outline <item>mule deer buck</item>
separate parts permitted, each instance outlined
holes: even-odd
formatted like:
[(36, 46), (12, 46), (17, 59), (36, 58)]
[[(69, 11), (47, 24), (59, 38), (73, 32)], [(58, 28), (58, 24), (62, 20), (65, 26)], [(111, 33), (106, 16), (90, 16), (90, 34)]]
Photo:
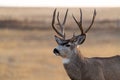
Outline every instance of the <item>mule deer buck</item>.
[(74, 20), (77, 24), (81, 32), (81, 34), (77, 35), (73, 35), (73, 37), (69, 39), (66, 39), (65, 33), (64, 31), (64, 27), (66, 20), (68, 12), (68, 10), (67, 10), (62, 24), (60, 21), (59, 16), (59, 11), (57, 14), (57, 22), (58, 20), (57, 26), (59, 26), (60, 32), (55, 25), (56, 9), (55, 9), (53, 13), (52, 26), (52, 27), (59, 36), (59, 37), (55, 35), (55, 39), (58, 45), (53, 51), (55, 55), (60, 56), (63, 58), (63, 64), (66, 71), (71, 80), (120, 80), (120, 57), (119, 55), (111, 57), (102, 58), (98, 57), (88, 58), (83, 56), (78, 49), (79, 45), (80, 45), (84, 42), (86, 38), (86, 34), (90, 29), (92, 26), (93, 25), (96, 14), (96, 10), (94, 10), (94, 12), (93, 16), (92, 21), (89, 27), (84, 32), (82, 25), (82, 11), (80, 8), (80, 21), (76, 21), (78, 20), (72, 15), (72, 16)]

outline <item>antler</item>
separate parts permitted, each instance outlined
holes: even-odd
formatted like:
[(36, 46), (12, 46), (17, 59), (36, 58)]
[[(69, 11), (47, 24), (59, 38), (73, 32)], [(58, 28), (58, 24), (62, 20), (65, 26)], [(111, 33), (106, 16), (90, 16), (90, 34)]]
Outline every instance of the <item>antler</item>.
[(82, 12), (80, 8), (80, 21), (79, 23), (73, 15), (72, 16), (73, 18), (77, 24), (81, 32), (81, 34), (85, 34), (84, 33), (82, 26)]
[(79, 28), (81, 32), (81, 34), (85, 34), (89, 31), (92, 26), (93, 25), (96, 14), (96, 10), (94, 10), (94, 12), (91, 24), (90, 25), (86, 31), (84, 33), (82, 26), (82, 10), (80, 8), (80, 21), (79, 23), (73, 15), (72, 16), (73, 18), (79, 27)]
[(96, 16), (96, 9), (94, 9), (94, 12), (91, 24), (90, 25), (88, 28), (85, 32), (86, 33), (89, 31), (93, 24)]
[(56, 24), (60, 26), (60, 28), (61, 32), (56, 29), (55, 26), (55, 18), (56, 14), (56, 10), (55, 8), (53, 15), (52, 23), (52, 27), (58, 35), (62, 37), (64, 40), (65, 38), (64, 26), (66, 21), (68, 10), (69, 9), (67, 9), (62, 25), (59, 19), (59, 11), (57, 14), (57, 18), (58, 24)]

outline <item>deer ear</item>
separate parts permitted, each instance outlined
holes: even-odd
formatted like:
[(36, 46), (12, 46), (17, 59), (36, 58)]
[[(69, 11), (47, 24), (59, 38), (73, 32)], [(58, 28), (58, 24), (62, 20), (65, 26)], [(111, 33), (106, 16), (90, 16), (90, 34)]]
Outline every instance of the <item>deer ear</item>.
[(79, 35), (78, 37), (77, 35), (76, 42), (75, 40), (76, 45), (80, 45), (81, 44), (85, 41), (86, 37), (86, 35)]
[(55, 34), (55, 39), (57, 43), (58, 44), (62, 44), (62, 42), (63, 40), (57, 36)]

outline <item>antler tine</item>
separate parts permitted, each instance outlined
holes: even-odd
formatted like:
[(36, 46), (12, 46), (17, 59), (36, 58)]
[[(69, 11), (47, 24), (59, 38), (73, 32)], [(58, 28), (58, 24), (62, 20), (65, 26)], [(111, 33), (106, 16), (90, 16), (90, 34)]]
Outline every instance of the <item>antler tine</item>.
[(52, 26), (52, 27), (59, 36), (63, 37), (63, 35), (55, 28), (54, 23), (55, 25), (55, 21), (56, 11), (58, 9), (55, 9), (53, 13)]
[(82, 35), (84, 32), (82, 26), (82, 10), (80, 8), (80, 21), (79, 25), (81, 25), (79, 27), (81, 31)]
[[(62, 26), (63, 26), (65, 25), (67, 17), (68, 11), (68, 9), (67, 9), (64, 19)], [(64, 27), (63, 28), (62, 32), (64, 36), (65, 39), (65, 36)]]
[(96, 16), (96, 9), (94, 9), (94, 12), (91, 24), (90, 25), (86, 31), (84, 32), (87, 33), (89, 31), (92, 26), (94, 22), (94, 20)]
[(59, 11), (57, 14), (57, 18), (58, 24), (56, 25), (59, 25), (62, 33), (63, 35), (63, 29), (64, 31), (62, 24), (60, 23), (59, 16)]
[(82, 10), (80, 8), (80, 21), (79, 23), (73, 15), (72, 16), (73, 18), (77, 24), (81, 32), (81, 34), (85, 34), (84, 33), (82, 26)]
[(65, 24), (68, 12), (68, 8), (67, 10), (64, 18), (63, 24), (61, 25), (64, 25)]

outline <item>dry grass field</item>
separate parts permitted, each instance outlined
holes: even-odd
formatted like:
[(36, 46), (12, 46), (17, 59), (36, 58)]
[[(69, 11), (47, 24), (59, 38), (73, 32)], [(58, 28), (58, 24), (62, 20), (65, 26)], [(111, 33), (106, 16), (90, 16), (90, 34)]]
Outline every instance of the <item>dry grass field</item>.
[[(54, 39), (55, 32), (52, 30), (51, 25), (52, 13), (54, 9), (52, 8), (5, 8), (1, 7), (0, 10), (0, 80), (69, 80), (69, 79), (63, 67), (61, 58), (54, 55), (52, 51), (57, 45)], [(83, 55), (87, 57), (95, 57), (93, 56), (100, 57), (107, 57), (115, 55), (120, 55), (120, 8), (96, 8), (97, 12), (97, 16), (94, 25), (87, 35), (87, 38), (84, 44), (80, 46), (80, 49)], [(79, 11), (80, 10), (71, 8), (69, 12), (68, 19), (66, 25), (66, 32), (68, 36), (66, 37), (70, 37), (75, 30), (77, 35), (79, 32), (77, 25), (76, 25), (71, 17), (72, 13), (77, 17), (78, 16), (79, 18)], [(92, 15), (93, 9), (93, 8), (83, 8), (83, 18), (85, 29), (90, 23)], [(60, 12), (62, 17), (62, 13), (63, 15), (66, 9), (59, 9)]]

